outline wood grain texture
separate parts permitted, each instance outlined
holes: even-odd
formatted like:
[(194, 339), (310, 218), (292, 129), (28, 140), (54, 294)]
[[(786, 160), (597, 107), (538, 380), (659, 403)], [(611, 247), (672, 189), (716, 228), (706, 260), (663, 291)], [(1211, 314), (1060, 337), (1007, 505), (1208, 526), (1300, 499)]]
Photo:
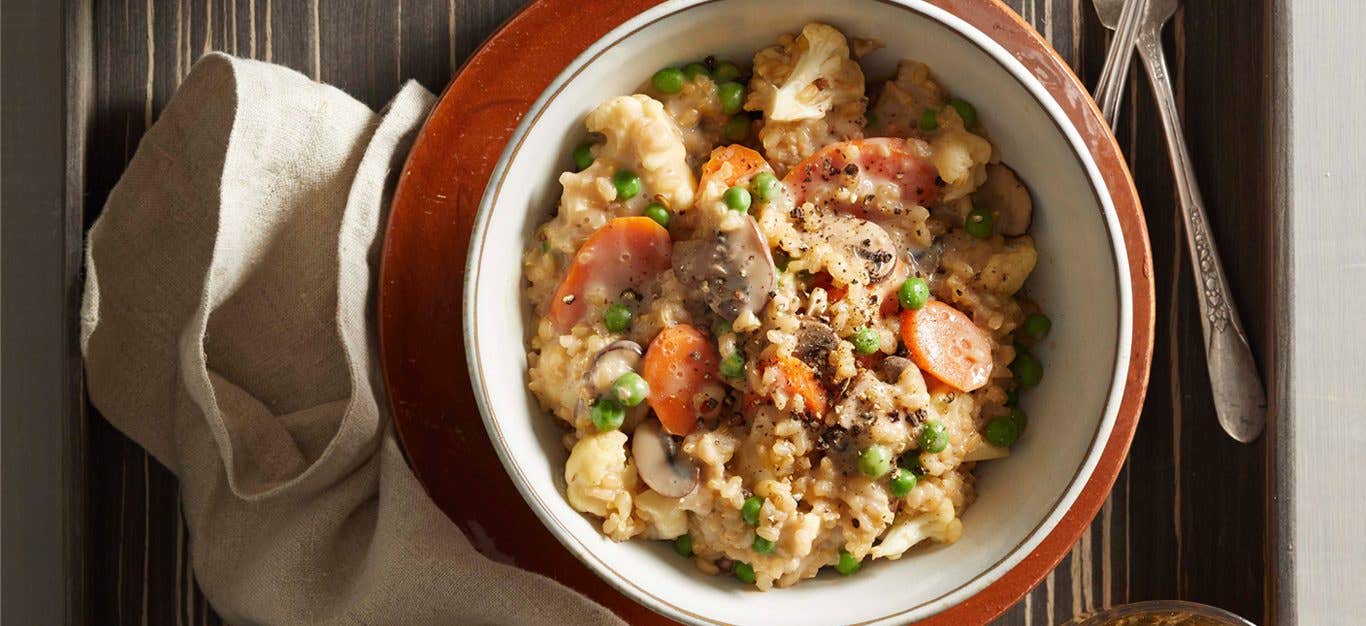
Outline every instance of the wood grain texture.
[[(1222, 606), (1257, 621), (1263, 621), (1264, 447), (1237, 445), (1220, 432), (1211, 405), (1193, 289), (1159, 125), (1146, 82), (1134, 71), (1116, 133), (1127, 153), (1148, 214), (1159, 291), (1158, 338), (1149, 397), (1128, 464), (1107, 503), (1069, 557), (1028, 596), (998, 621), (1003, 624), (1054, 624), (1107, 605), (1146, 599), (1183, 598)], [(97, 0), (92, 3), (93, 113), (86, 147), (86, 223), (93, 219), (143, 134), (198, 56), (210, 49), (280, 63), (340, 87), (374, 108), (382, 106), (405, 79), (414, 78), (438, 93), (456, 68), (492, 30), (521, 6), (522, 0)], [(1265, 178), (1267, 108), (1259, 97), (1268, 79), (1261, 70), (1267, 11), (1260, 3), (1192, 2), (1168, 25), (1168, 44), (1191, 149), (1237, 300), (1257, 352), (1270, 332), (1266, 302), (1272, 269), (1266, 254), (1270, 219)], [(218, 623), (193, 580), (174, 476), (95, 415), (88, 422), (88, 622), (129, 624)], [(1107, 38), (1087, 0), (1009, 0), (1008, 4), (1046, 36), (1088, 85), (1095, 83)]]

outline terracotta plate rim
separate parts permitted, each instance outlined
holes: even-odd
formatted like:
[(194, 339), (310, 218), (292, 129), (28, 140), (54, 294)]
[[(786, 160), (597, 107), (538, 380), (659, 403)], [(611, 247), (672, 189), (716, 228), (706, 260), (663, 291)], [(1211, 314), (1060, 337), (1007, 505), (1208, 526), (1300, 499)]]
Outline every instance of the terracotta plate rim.
[[(1124, 457), (1135, 426), (1151, 352), (1151, 315), (1134, 296), (1139, 287), (1145, 296), (1151, 295), (1151, 279), (1141, 286), (1134, 279), (1140, 275), (1130, 264), (1129, 256), (1137, 256), (1135, 265), (1146, 269), (1151, 262), (1138, 204), (1126, 169), (1118, 186), (1107, 182), (1082, 129), (1043, 84), (1001, 43), (951, 12), (918, 0), (879, 0), (921, 14), (965, 38), (995, 60), (1031, 94), (1061, 131), (1084, 169), (1103, 211), (1119, 287), (1119, 330), (1114, 370), (1104, 415), (1083, 462), (1057, 505), (1033, 532), (1003, 559), (965, 585), (937, 599), (878, 619), (905, 619), (912, 610), (924, 617), (943, 611), (962, 608), (1023, 567), (1021, 563), (1055, 534), (1065, 533), (1070, 544), (1082, 528), (1062, 528), (1062, 520), (1080, 506), (1089, 522), (1114, 479), (1114, 469), (1108, 467), (1104, 475), (1095, 473), (1103, 461), (1113, 455)], [(529, 489), (504, 444), (494, 447), (525, 501), (557, 539), (602, 578), (636, 600), (673, 617), (688, 620), (707, 619), (658, 600), (642, 588), (631, 585), (576, 542), (567, 530), (559, 525)], [(629, 19), (589, 45), (542, 92), (530, 109), (538, 114), (554, 95), (585, 63), (631, 31), (662, 17), (720, 0), (689, 0), (655, 7)], [(518, 144), (538, 115), (524, 116), (499, 158), (479, 203), (462, 285), (469, 296), (480, 275), (477, 262), (497, 186)], [(503, 439), (487, 405), (476, 347), (473, 300), (464, 297), (462, 319), (468, 363), (482, 420), (492, 437)], [(981, 607), (973, 614), (995, 614), (1013, 602), (1066, 553), (1060, 550), (1045, 556), (1043, 568), (1036, 562), (1024, 576), (1030, 580), (1017, 591), (1007, 591), (1008, 602)], [(1114, 196), (1117, 190), (1140, 217), (1139, 249), (1125, 241), (1134, 235), (1131, 219), (1128, 232)], [(380, 288), (381, 308), (391, 273), (392, 232), (386, 232)], [(380, 332), (386, 388), (392, 375), (386, 340)], [(1097, 479), (1103, 482), (1098, 498), (1081, 498)], [(506, 26), (489, 38), (492, 42), (504, 33)], [(1144, 345), (1132, 344), (1136, 336), (1147, 340)], [(408, 163), (399, 187), (408, 181)], [(1129, 400), (1136, 388), (1138, 405)], [(1104, 139), (1117, 151), (1108, 132)], [(995, 4), (995, 0), (980, 0), (978, 4)], [(400, 438), (405, 429), (399, 424)]]

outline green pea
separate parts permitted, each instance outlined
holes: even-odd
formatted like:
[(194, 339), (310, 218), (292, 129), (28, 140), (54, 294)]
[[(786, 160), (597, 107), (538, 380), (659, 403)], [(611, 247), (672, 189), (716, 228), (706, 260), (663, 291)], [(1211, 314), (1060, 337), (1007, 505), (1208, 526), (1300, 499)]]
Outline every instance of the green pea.
[(788, 254), (781, 250), (777, 250), (772, 253), (775, 266), (780, 272), (786, 272), (791, 259)]
[(671, 214), (661, 203), (653, 202), (646, 206), (642, 213), (644, 216), (648, 217), (663, 227), (667, 228), (671, 219)]
[(674, 549), (680, 556), (689, 557), (693, 555), (693, 540), (690, 534), (685, 533), (674, 540)]
[(764, 171), (755, 175), (751, 182), (751, 188), (753, 195), (761, 201), (767, 201), (776, 197), (779, 192), (779, 182), (776, 176), (770, 172)]
[(759, 516), (763, 503), (763, 499), (757, 496), (749, 496), (743, 503), (741, 509), (741, 517), (746, 524), (752, 527), (757, 527), (759, 523)]
[(918, 123), (919, 129), (923, 132), (932, 132), (938, 129), (937, 112), (932, 108), (925, 108), (922, 112), (919, 118)]
[(604, 324), (609, 332), (624, 332), (630, 327), (632, 320), (633, 314), (629, 308), (620, 303), (615, 303), (608, 307), (604, 313)]
[(923, 278), (913, 276), (905, 280), (898, 291), (898, 299), (903, 309), (914, 310), (924, 307), (930, 299), (930, 291), (927, 283)]
[(618, 429), (624, 421), (625, 411), (616, 401), (610, 398), (601, 398), (591, 406), (590, 419), (599, 430), (604, 432)]
[(1026, 413), (1017, 407), (1014, 407), (1006, 417), (1015, 423), (1019, 432), (1023, 432), (1028, 422), (1028, 417)]
[(861, 355), (870, 355), (879, 351), (881, 347), (881, 339), (877, 331), (870, 327), (863, 327), (856, 331), (851, 340), (857, 353)]
[(756, 534), (752, 546), (755, 552), (761, 554), (768, 554), (773, 552), (775, 548), (775, 542), (764, 538)]
[(755, 582), (756, 577), (753, 567), (747, 563), (739, 561), (734, 561), (732, 567), (732, 572), (736, 579), (747, 584), (751, 584)]
[(595, 159), (592, 149), (593, 145), (590, 141), (579, 145), (573, 150), (572, 157), (576, 171), (583, 171), (592, 165)]
[(617, 378), (612, 387), (612, 395), (619, 403), (626, 407), (635, 407), (640, 405), (648, 396), (650, 389), (648, 383), (636, 372), (631, 371), (623, 374)]
[(939, 453), (946, 449), (949, 443), (949, 436), (943, 423), (937, 420), (929, 420), (923, 424), (919, 436), (919, 441), (921, 449), (930, 453)]
[(542, 253), (548, 253), (550, 250), (550, 245), (548, 241), (542, 240), (540, 246)]
[(861, 567), (861, 562), (846, 550), (841, 549), (839, 555), (839, 559), (835, 567), (840, 574), (847, 576), (857, 573)]
[(745, 377), (745, 359), (741, 350), (737, 349), (726, 356), (719, 365), (720, 372), (724, 377), (737, 380)]
[(1046, 316), (1039, 313), (1028, 315), (1023, 324), (1023, 329), (1026, 334), (1034, 340), (1041, 340), (1051, 329), (1051, 320)]
[(732, 323), (729, 321), (724, 319), (720, 319), (713, 325), (712, 329), (714, 337), (718, 337), (732, 331)]
[(752, 123), (750, 118), (745, 115), (735, 115), (723, 126), (722, 133), (724, 138), (728, 141), (735, 143), (743, 142), (748, 137)]
[(870, 127), (877, 124), (879, 117), (872, 111), (867, 111), (865, 114), (866, 123), (865, 127)]
[(718, 98), (720, 102), (723, 112), (727, 114), (734, 114), (740, 111), (744, 102), (745, 92), (744, 86), (736, 82), (730, 81), (719, 84), (717, 88)]
[(1043, 367), (1040, 361), (1027, 351), (1019, 350), (1014, 361), (1010, 364), (1010, 368), (1013, 373), (1017, 383), (1024, 388), (1031, 388), (1036, 386), (1040, 383), (1043, 376)]
[(748, 212), (752, 203), (750, 192), (742, 186), (732, 186), (725, 191), (723, 197), (724, 202), (729, 209), (739, 212), (744, 213)]
[(877, 479), (888, 473), (892, 467), (892, 456), (889, 450), (884, 446), (875, 444), (864, 449), (859, 458), (858, 465), (860, 472), (870, 478)]
[(1020, 433), (1018, 423), (1007, 417), (1002, 417), (993, 420), (988, 423), (985, 434), (988, 441), (993, 445), (1000, 447), (1009, 447), (1016, 441)]
[(904, 469), (898, 469), (889, 482), (889, 489), (892, 495), (899, 498), (904, 496), (914, 489), (918, 481), (916, 474), (910, 470)]
[(729, 61), (721, 61), (716, 64), (712, 74), (713, 78), (718, 82), (733, 81), (737, 79), (742, 75), (741, 71), (737, 65)]
[(967, 101), (960, 98), (954, 98), (949, 101), (949, 105), (954, 108), (963, 122), (965, 128), (970, 128), (975, 125), (977, 118), (977, 113), (974, 106)]
[(632, 198), (640, 193), (642, 184), (640, 178), (634, 171), (628, 170), (619, 170), (613, 176), (613, 182), (616, 192), (616, 200), (623, 202)]
[(974, 207), (966, 216), (964, 224), (964, 228), (971, 236), (981, 239), (990, 237), (994, 231), (994, 219), (991, 213), (984, 209)]
[(688, 80), (692, 80), (699, 76), (706, 76), (710, 77), (710, 72), (703, 63), (694, 62), (685, 65), (682, 71), (684, 76)]
[(684, 83), (684, 73), (680, 69), (672, 67), (667, 67), (656, 72), (652, 77), (651, 81), (654, 88), (659, 91), (666, 94), (674, 94), (678, 93), (682, 90)]

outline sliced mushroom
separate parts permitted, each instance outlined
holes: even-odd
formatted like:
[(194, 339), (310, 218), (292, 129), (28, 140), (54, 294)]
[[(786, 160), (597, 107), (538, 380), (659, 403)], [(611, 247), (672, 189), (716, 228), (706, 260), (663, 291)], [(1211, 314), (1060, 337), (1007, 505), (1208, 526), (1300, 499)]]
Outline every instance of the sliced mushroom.
[(824, 223), (819, 235), (838, 250), (842, 250), (864, 270), (870, 283), (876, 283), (890, 275), (896, 264), (896, 248), (891, 238), (883, 228), (874, 222), (844, 215), (839, 215), (831, 218)]
[(975, 205), (993, 212), (996, 231), (1005, 236), (1020, 236), (1027, 232), (1031, 224), (1033, 205), (1029, 190), (1010, 167), (1000, 163), (986, 165), (986, 179), (975, 195)]
[(801, 320), (796, 335), (796, 344), (793, 351), (793, 355), (813, 368), (819, 377), (828, 382), (830, 376), (833, 372), (829, 362), (829, 354), (839, 346), (839, 338), (833, 329), (826, 323), (814, 318), (806, 317)]
[(878, 370), (881, 380), (890, 384), (896, 384), (900, 379), (903, 372), (913, 365), (909, 359), (897, 356), (887, 356), (881, 363)]
[(638, 425), (633, 434), (632, 452), (638, 475), (653, 490), (666, 497), (679, 498), (688, 495), (697, 487), (700, 472), (695, 462), (681, 450), (677, 440), (663, 432), (661, 424), (656, 419), (650, 419)]
[(704, 301), (713, 312), (732, 322), (746, 311), (757, 313), (766, 305), (775, 286), (777, 272), (767, 242), (753, 218), (745, 217), (735, 230), (707, 229), (702, 236), (676, 244), (673, 256), (673, 269), (678, 280)]
[[(644, 350), (637, 343), (627, 340), (617, 340), (604, 347), (594, 358), (592, 365), (584, 374), (579, 395), (580, 399), (576, 409), (580, 414), (586, 414), (597, 399), (610, 391), (614, 383), (622, 374), (639, 369)], [(643, 402), (640, 406), (627, 408), (628, 421), (637, 421), (649, 407)]]

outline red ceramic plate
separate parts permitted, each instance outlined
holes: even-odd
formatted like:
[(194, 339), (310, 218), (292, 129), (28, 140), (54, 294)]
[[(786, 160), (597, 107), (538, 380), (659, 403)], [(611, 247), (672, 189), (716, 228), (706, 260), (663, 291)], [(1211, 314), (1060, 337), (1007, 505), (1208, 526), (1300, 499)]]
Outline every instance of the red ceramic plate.
[[(461, 326), (462, 282), (472, 224), (487, 181), (507, 140), (535, 99), (566, 65), (593, 42), (655, 1), (583, 2), (579, 0), (540, 0), (527, 7), (495, 33), (470, 59), (440, 99), (412, 149), (394, 197), (383, 252), (379, 298), (381, 359), (391, 412), (412, 467), (435, 501), (479, 546), (497, 546), (497, 553), (520, 567), (546, 574), (602, 603), (631, 623), (660, 623), (668, 621), (612, 589), (559, 544), (525, 504), (496, 455), (476, 407), (465, 360)], [(1123, 232), (1133, 291), (1133, 335), (1125, 390), (1114, 428), (1100, 461), (1074, 504), (1044, 541), (1011, 571), (976, 595), (928, 620), (937, 624), (984, 623), (1016, 602), (1060, 561), (1096, 514), (1108, 493), (1130, 445), (1146, 388), (1151, 357), (1154, 315), (1151, 255), (1141, 208), (1123, 157), (1085, 89), (1068, 67), (1037, 33), (998, 0), (931, 0), (994, 38), (1028, 67), (1055, 98), (1081, 134), (1105, 180)]]

